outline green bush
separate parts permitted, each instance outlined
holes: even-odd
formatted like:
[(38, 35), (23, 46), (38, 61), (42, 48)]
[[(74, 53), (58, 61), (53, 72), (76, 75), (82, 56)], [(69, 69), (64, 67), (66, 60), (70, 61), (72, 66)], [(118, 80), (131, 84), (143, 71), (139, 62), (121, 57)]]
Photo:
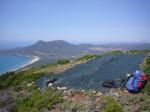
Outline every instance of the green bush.
[(93, 91), (95, 90), (88, 90), (90, 91), (86, 91), (85, 93), (88, 100), (92, 101), (96, 99), (95, 94)]
[(148, 57), (145, 59), (146, 63), (146, 64), (150, 64), (150, 57)]
[(148, 76), (148, 80), (146, 85), (145, 86), (143, 91), (149, 94), (150, 96), (150, 57), (146, 57), (148, 58), (145, 58), (145, 63), (142, 67), (142, 71)]
[(25, 70), (27, 71), (16, 72), (12, 72), (4, 74), (1, 76), (0, 77), (0, 89), (2, 89), (6, 88), (10, 86), (14, 86), (14, 87), (19, 85), (23, 83), (24, 81), (29, 82), (33, 81), (34, 80), (43, 75), (43, 73), (36, 73), (32, 70)]
[(112, 50), (114, 51), (110, 51), (105, 54), (123, 54), (124, 52), (120, 50)]
[(28, 81), (29, 82), (33, 81), (39, 77), (45, 74), (39, 73), (35, 73), (31, 71), (27, 71), (29, 72), (19, 73), (15, 79), (12, 83), (13, 86), (16, 86), (24, 82), (24, 81)]
[(150, 51), (150, 50), (131, 50), (127, 51), (127, 53), (136, 54), (142, 54), (149, 53)]
[(121, 107), (112, 97), (108, 96), (106, 98), (105, 96), (103, 100), (105, 100), (105, 105), (103, 111), (104, 112), (123, 112), (123, 109)]
[(86, 109), (86, 108), (85, 104), (78, 102), (68, 101), (64, 101), (63, 103), (59, 105), (61, 110), (64, 111), (70, 111), (68, 112), (72, 111), (73, 112), (73, 111), (78, 112), (87, 110)]
[(79, 61), (85, 61), (93, 58), (97, 58), (101, 56), (99, 55), (87, 54), (89, 55), (86, 55), (76, 60)]
[(38, 90), (36, 90), (31, 94), (30, 95), (25, 97), (25, 98), (20, 97), (16, 99), (16, 103), (15, 110), (17, 112), (42, 112), (42, 111), (44, 108), (51, 109), (53, 105), (57, 105), (55, 104), (60, 103), (63, 101), (61, 93), (58, 92), (58, 91), (51, 89), (49, 89), (43, 92)]
[(58, 64), (65, 64), (70, 63), (70, 61), (66, 59), (64, 60), (59, 60), (55, 63)]
[(10, 73), (6, 73), (0, 76), (0, 89), (2, 89), (7, 88), (7, 87), (12, 85), (12, 83), (15, 79), (16, 78), (16, 74), (13, 72), (8, 72)]
[(0, 108), (6, 105), (3, 101), (0, 101)]

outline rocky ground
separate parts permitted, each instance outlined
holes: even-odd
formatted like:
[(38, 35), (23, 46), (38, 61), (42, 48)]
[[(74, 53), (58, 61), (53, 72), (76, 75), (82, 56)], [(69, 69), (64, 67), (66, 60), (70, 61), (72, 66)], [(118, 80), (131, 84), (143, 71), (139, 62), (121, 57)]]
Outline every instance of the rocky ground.
[[(63, 93), (64, 97), (63, 98), (65, 101), (65, 103), (60, 105), (55, 105), (52, 110), (46, 111), (44, 112), (71, 112), (74, 110), (78, 112), (79, 111), (88, 112), (101, 112), (100, 109), (101, 111), (104, 107), (106, 102), (105, 102), (104, 98), (107, 97), (113, 97), (117, 103), (118, 102), (123, 108), (123, 111), (128, 112), (145, 112), (142, 110), (146, 109), (150, 109), (150, 96), (148, 96), (144, 94), (134, 94), (128, 93), (125, 89), (123, 90), (114, 88), (112, 89), (111, 89), (104, 94), (102, 92), (90, 91), (87, 92), (83, 91), (82, 91), (64, 90)], [(74, 103), (72, 105), (76, 106), (78, 109), (76, 110), (72, 106), (72, 108), (68, 106), (72, 104), (70, 103)], [(82, 110), (82, 108), (86, 109), (85, 110), (85, 111)], [(78, 110), (80, 108), (81, 110)], [(69, 103), (71, 104), (66, 104)]]
[(13, 98), (11, 96), (10, 90), (0, 90), (0, 112), (10, 112), (10, 109), (11, 111), (14, 105)]

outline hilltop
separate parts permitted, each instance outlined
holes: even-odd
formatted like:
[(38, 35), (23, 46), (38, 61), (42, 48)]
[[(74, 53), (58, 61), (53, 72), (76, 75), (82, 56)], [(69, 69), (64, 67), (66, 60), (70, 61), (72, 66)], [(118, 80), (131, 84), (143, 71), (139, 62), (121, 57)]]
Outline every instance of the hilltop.
[(46, 41), (40, 40), (39, 41), (32, 45), (25, 47), (17, 48), (6, 50), (0, 51), (0, 54), (11, 54), (20, 55), (37, 56), (47, 58), (54, 58), (60, 59), (74, 57), (82, 56), (86, 54), (99, 54), (107, 51), (116, 50), (131, 50), (135, 49), (139, 50), (148, 49), (150, 48), (150, 44), (131, 44), (132, 43), (126, 44), (103, 44), (99, 45), (89, 44), (83, 44), (75, 45), (70, 43), (63, 40)]
[(8, 54), (15, 54), (28, 55), (33, 56), (48, 57), (63, 57), (61, 58), (72, 56), (81, 54), (83, 50), (79, 48), (78, 47), (78, 46), (71, 44), (61, 40), (51, 41), (46, 42), (46, 41), (39, 40), (39, 41), (32, 45), (26, 47), (18, 48), (7, 50), (1, 51), (1, 53)]
[[(133, 112), (137, 112), (149, 111), (150, 109), (150, 100), (149, 102), (150, 96), (150, 84), (148, 81), (148, 83), (143, 91), (138, 95), (131, 94), (126, 91), (127, 90), (117, 89), (111, 89), (104, 93), (97, 91), (90, 90), (88, 91), (77, 91), (69, 89), (64, 88), (56, 88), (52, 86), (50, 86), (44, 89), (40, 89), (35, 85), (34, 81), (39, 77), (47, 75), (54, 76), (59, 73), (61, 73), (68, 69), (73, 67), (79, 64), (86, 63), (93, 60), (95, 58), (101, 58), (101, 56), (97, 55), (87, 55), (85, 56), (80, 58), (76, 60), (63, 60), (36, 68), (31, 68), (26, 70), (7, 73), (0, 76), (0, 96), (1, 94), (0, 101), (0, 109), (3, 111), (27, 112), (33, 111), (36, 112), (48, 112), (55, 111), (53, 112), (59, 111), (57, 112), (64, 111), (80, 111), (113, 112), (122, 112), (126, 111)], [(149, 78), (150, 74), (149, 70), (150, 68), (150, 58), (145, 58), (145, 59), (141, 67), (142, 69), (148, 76)]]

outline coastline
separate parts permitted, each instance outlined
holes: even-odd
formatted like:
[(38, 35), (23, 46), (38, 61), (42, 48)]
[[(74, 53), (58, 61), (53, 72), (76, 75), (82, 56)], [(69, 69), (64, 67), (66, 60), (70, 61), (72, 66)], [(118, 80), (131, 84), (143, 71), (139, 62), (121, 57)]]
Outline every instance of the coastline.
[[(31, 56), (32, 59), (28, 62), (14, 69), (10, 70), (10, 72), (13, 72), (24, 68), (35, 63), (36, 62), (40, 60), (41, 59), (37, 56)], [(28, 55), (28, 57), (29, 57), (29, 56)]]

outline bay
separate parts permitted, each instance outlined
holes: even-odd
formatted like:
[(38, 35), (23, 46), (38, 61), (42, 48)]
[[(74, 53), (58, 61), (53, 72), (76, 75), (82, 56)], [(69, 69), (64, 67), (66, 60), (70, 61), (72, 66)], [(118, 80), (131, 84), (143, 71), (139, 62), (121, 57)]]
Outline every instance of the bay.
[(32, 57), (23, 56), (11, 55), (0, 55), (0, 74), (14, 70), (17, 70), (15, 69), (19, 68), (25, 64), (26, 64), (32, 60)]

